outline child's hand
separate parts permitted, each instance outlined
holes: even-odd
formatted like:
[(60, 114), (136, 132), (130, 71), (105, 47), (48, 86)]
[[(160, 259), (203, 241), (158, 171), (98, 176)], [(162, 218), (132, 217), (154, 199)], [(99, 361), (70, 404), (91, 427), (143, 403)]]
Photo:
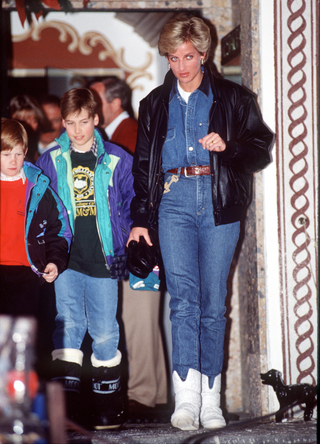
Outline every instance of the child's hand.
[(53, 282), (58, 276), (58, 269), (56, 265), (52, 263), (48, 263), (44, 271), (45, 274), (42, 275), (43, 278), (49, 283)]

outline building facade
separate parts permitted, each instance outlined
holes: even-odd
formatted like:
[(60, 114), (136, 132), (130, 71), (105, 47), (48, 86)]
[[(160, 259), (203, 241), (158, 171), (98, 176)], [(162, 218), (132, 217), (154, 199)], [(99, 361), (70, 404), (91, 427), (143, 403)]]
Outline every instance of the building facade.
[(221, 40), (240, 24), (241, 36), (241, 55), (234, 63), (235, 72), (240, 73), (242, 83), (255, 92), (265, 121), (276, 134), (276, 141), (272, 151), (273, 163), (254, 177), (253, 198), (243, 225), (243, 235), (235, 256), (228, 289), (227, 312), (226, 359), (224, 373), (224, 389), (225, 405), (228, 411), (244, 411), (256, 416), (278, 410), (278, 403), (273, 391), (261, 384), (260, 373), (273, 368), (280, 370), (286, 383), (303, 383), (317, 384), (318, 311), (317, 284), (318, 275), (317, 252), (318, 230), (318, 152), (319, 94), (318, 74), (319, 32), (319, 0), (221, 0), (183, 1), (71, 1), (72, 12), (45, 10), (46, 14), (22, 25), (14, 1), (2, 1), (2, 5), (10, 19), (10, 41), (12, 57), (6, 66), (10, 79), (48, 78), (53, 92), (58, 92), (55, 88), (81, 85), (85, 78), (115, 74), (125, 78), (133, 89), (134, 109), (137, 115), (139, 100), (162, 82), (167, 64), (157, 55), (156, 40), (163, 23), (180, 10), (195, 11), (213, 23), (217, 39), (214, 54), (214, 62), (218, 70), (224, 72), (221, 62)]

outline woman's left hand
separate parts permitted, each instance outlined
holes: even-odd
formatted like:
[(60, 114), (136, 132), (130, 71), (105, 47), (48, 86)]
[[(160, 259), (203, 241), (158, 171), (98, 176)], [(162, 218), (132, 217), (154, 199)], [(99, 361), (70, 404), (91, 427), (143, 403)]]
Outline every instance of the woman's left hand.
[(222, 152), (226, 149), (226, 145), (224, 141), (222, 139), (219, 134), (212, 132), (207, 135), (201, 139), (199, 139), (199, 143), (201, 143), (203, 147), (203, 149), (207, 149), (210, 151)]

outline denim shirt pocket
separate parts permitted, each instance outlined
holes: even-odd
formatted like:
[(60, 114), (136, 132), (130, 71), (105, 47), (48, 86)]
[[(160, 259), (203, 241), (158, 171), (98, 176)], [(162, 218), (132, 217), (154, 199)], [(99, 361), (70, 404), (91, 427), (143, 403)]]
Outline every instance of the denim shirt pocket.
[(178, 146), (177, 141), (176, 127), (173, 127), (168, 129), (166, 139), (163, 147), (162, 158), (162, 163), (163, 171), (166, 171), (167, 169), (172, 167), (172, 165), (177, 165), (179, 160)]
[(197, 140), (201, 139), (208, 134), (209, 126), (208, 122), (199, 122), (196, 129), (195, 133), (197, 141), (197, 150), (196, 154), (197, 158), (197, 164), (200, 165), (209, 165), (209, 152), (207, 149), (203, 149), (202, 145)]

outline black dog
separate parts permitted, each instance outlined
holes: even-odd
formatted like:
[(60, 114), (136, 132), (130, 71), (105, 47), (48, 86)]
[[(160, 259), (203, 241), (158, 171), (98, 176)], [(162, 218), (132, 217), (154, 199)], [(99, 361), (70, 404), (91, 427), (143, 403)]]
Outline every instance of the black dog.
[(265, 373), (260, 374), (263, 384), (272, 386), (277, 396), (280, 405), (280, 409), (276, 414), (276, 422), (281, 422), (284, 416), (285, 411), (281, 411), (291, 405), (302, 404), (306, 404), (306, 407), (304, 411), (304, 420), (308, 421), (312, 419), (313, 409), (316, 404), (317, 387), (307, 383), (301, 384), (286, 385), (283, 381), (281, 372), (273, 369)]

